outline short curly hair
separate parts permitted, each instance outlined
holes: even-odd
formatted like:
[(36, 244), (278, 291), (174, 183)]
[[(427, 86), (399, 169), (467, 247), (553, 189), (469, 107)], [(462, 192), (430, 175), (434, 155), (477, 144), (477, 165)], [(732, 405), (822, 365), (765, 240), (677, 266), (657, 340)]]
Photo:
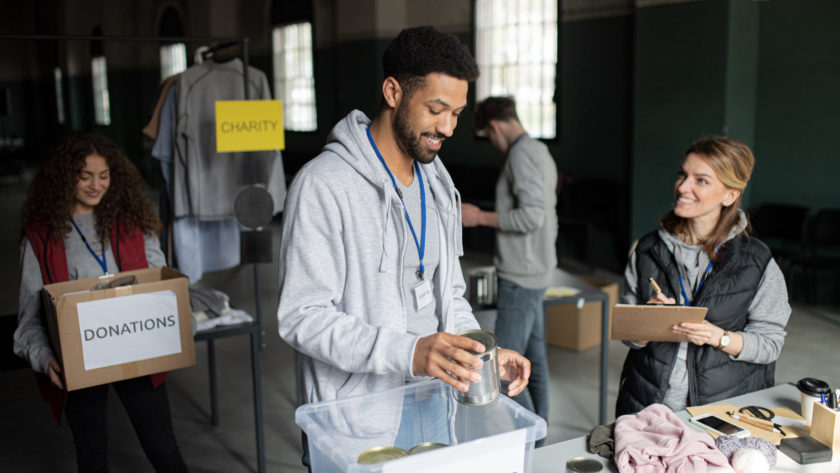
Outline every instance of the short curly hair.
[(60, 241), (66, 233), (72, 230), (70, 222), (76, 203), (76, 186), (86, 162), (86, 157), (94, 153), (104, 157), (109, 167), (110, 186), (100, 202), (94, 209), (97, 233), (103, 243), (110, 239), (110, 230), (118, 220), (129, 229), (139, 229), (146, 234), (155, 234), (160, 230), (161, 224), (154, 211), (146, 190), (146, 185), (135, 166), (114, 143), (99, 134), (86, 132), (71, 132), (63, 137), (50, 151), (49, 155), (30, 185), (28, 195), (23, 207), (21, 222), (22, 233), (31, 224), (45, 225), (51, 240)]
[(506, 121), (513, 120), (520, 121), (516, 112), (516, 104), (513, 97), (489, 97), (477, 104), (473, 118), (473, 126), (476, 131), (484, 130), (489, 124), (490, 120)]
[(478, 65), (467, 47), (455, 35), (443, 33), (430, 26), (422, 26), (402, 30), (399, 34), (388, 46), (383, 55), (383, 66), (385, 77), (393, 77), (399, 82), (405, 97), (410, 97), (417, 88), (423, 85), (425, 76), (431, 73), (441, 73), (470, 82), (474, 81), (479, 75)]

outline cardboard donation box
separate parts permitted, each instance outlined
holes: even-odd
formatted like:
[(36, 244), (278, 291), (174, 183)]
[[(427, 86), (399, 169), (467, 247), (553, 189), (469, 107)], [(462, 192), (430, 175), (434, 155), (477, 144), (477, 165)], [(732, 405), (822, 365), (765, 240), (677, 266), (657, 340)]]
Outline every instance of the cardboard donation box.
[(168, 267), (156, 267), (46, 285), (42, 292), (45, 315), (53, 349), (61, 365), (66, 389), (73, 390), (190, 366), (196, 363), (188, 290), (188, 279), (182, 274)]
[[(552, 305), (546, 308), (546, 331), (547, 341), (550, 345), (577, 351), (581, 351), (601, 344), (602, 329), (602, 303), (598, 301), (583, 303), (581, 307), (577, 304), (572, 303)], [(610, 309), (618, 302), (619, 283), (612, 283), (580, 276), (578, 278), (591, 285), (599, 288), (608, 295)]]

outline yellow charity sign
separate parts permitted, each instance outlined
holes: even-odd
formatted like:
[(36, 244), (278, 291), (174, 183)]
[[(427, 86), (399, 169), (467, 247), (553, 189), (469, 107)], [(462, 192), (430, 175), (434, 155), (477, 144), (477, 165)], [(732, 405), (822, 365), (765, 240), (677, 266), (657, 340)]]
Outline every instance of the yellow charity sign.
[(284, 149), (285, 145), (283, 121), (283, 106), (281, 100), (238, 100), (234, 101), (215, 101), (217, 152), (259, 151), (264, 150)]

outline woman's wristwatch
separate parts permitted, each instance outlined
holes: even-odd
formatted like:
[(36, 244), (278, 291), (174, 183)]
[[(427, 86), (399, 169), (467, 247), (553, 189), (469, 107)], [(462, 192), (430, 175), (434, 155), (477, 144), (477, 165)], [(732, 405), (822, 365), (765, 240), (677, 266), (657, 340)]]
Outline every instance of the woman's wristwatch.
[(729, 332), (724, 330), (723, 334), (720, 339), (719, 343), (716, 348), (718, 350), (722, 350), (729, 345), (730, 341), (730, 336)]

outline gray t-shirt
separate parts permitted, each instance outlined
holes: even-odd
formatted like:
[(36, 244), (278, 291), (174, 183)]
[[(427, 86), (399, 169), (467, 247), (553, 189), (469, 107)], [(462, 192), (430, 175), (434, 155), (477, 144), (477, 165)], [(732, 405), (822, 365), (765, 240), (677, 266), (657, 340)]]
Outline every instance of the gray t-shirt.
[[(421, 198), (419, 180), (416, 175), (410, 186), (405, 186), (397, 179), (397, 185), (403, 195), (403, 200), (417, 239), (416, 245), (409, 228), (404, 250), (405, 258), (404, 268), (402, 277), (404, 298), (407, 310), (407, 332), (421, 336), (426, 336), (439, 331), (439, 321), (436, 314), (437, 301), (428, 304), (421, 308), (417, 307), (414, 292), (416, 286), (421, 283), (416, 274), (419, 264), (419, 255), (418, 246), (421, 242), (422, 229)], [(440, 260), (439, 219), (434, 199), (428, 184), (428, 180), (424, 174), (424, 183), (426, 203), (426, 218), (425, 247), (423, 263), (424, 267), (423, 281), (427, 281), (433, 294), (434, 284), (433, 279)]]

